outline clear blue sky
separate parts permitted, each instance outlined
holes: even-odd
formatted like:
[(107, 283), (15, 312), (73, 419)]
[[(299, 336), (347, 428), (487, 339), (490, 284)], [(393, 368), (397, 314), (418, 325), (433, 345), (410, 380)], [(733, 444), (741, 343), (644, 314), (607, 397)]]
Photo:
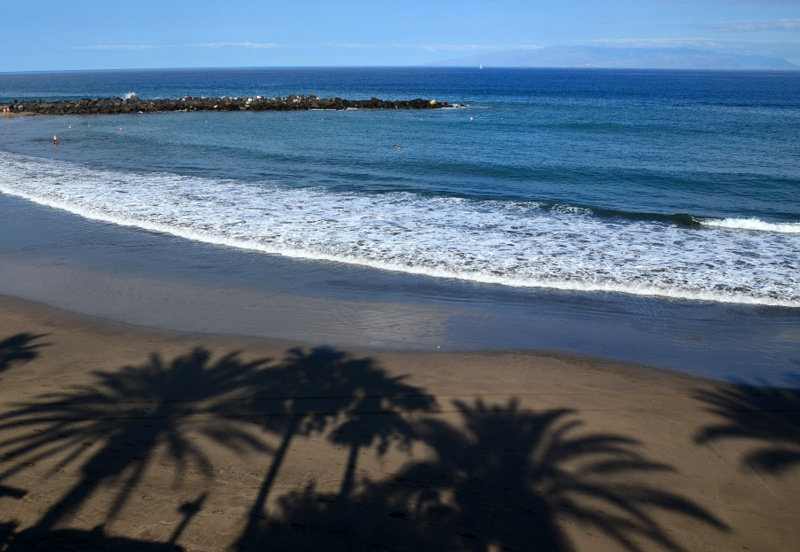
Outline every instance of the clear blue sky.
[(800, 65), (800, 0), (513, 0), (477, 1), (469, 0), (345, 1), (321, 0), (242, 2), (165, 0), (109, 1), (68, 0), (35, 2), (4, 0), (0, 38), (0, 72), (134, 68), (270, 66), (329, 66), (422, 65), (452, 58), (500, 50), (565, 45), (594, 45), (648, 47), (687, 47), (733, 53), (782, 57)]

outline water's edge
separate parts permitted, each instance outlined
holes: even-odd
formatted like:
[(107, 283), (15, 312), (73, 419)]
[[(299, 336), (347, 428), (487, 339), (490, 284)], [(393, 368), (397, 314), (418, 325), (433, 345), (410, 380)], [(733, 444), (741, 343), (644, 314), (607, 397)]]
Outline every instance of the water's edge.
[(555, 350), (623, 360), (716, 379), (785, 384), (786, 374), (800, 366), (800, 316), (795, 309), (673, 301), (603, 293), (542, 292), (400, 274), (327, 262), (304, 261), (194, 242), (168, 235), (96, 222), (0, 193), (0, 292), (72, 311), (145, 326), (176, 330), (240, 335), (369, 348), (425, 350), (477, 350), (496, 349)]

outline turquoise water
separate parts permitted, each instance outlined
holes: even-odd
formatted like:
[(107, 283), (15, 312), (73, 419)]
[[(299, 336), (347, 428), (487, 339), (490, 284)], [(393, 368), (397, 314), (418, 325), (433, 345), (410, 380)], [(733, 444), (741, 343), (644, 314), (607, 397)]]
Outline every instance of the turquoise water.
[(280, 96), (303, 93), (359, 99), (375, 96), (387, 99), (432, 98), (465, 105), (457, 109), (426, 111), (369, 111), (273, 113), (182, 113), (81, 117), (42, 117), (0, 120), (0, 191), (90, 218), (258, 252), (520, 288), (557, 289), (580, 293), (615, 293), (696, 301), (800, 307), (800, 73), (447, 69), (255, 69), (0, 75), (0, 102), (36, 98), (48, 99), (137, 95), (143, 98), (191, 96)]

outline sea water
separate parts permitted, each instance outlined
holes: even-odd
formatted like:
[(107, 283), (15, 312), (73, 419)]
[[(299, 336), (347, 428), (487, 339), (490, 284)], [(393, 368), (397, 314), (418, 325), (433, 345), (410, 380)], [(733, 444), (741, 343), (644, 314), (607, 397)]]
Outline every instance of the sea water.
[(276, 69), (133, 71), (0, 75), (0, 101), (94, 97), (279, 96), (314, 93), (321, 97), (408, 99), (419, 97), (461, 104), (459, 108), (435, 110), (186, 113), (0, 118), (0, 291), (73, 310), (138, 324), (192, 331), (253, 335), (336, 345), (422, 349), (549, 349), (610, 357), (726, 380), (796, 385), (800, 350), (800, 73), (395, 68), (391, 69)]
[(0, 192), (95, 219), (177, 235), (187, 239), (293, 257), (334, 261), (393, 271), (517, 287), (570, 290), (582, 293), (606, 292), (706, 301), (800, 308), (800, 73), (430, 69), (292, 69), (148, 71), (0, 75), (0, 101), (91, 97), (268, 96), (309, 93), (324, 97), (407, 99), (421, 97), (461, 104), (459, 108), (434, 110), (183, 113), (41, 117), (4, 120), (0, 137)]

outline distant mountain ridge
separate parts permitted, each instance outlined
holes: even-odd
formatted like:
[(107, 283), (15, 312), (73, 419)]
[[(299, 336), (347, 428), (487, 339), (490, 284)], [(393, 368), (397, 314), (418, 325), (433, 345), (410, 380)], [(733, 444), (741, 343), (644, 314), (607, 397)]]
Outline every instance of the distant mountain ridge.
[(539, 49), (524, 49), (503, 51), (444, 60), (433, 65), (444, 66), (531, 67), (663, 69), (748, 70), (800, 70), (800, 66), (780, 58), (755, 55), (743, 55), (684, 48), (632, 48), (576, 46), (553, 46)]

